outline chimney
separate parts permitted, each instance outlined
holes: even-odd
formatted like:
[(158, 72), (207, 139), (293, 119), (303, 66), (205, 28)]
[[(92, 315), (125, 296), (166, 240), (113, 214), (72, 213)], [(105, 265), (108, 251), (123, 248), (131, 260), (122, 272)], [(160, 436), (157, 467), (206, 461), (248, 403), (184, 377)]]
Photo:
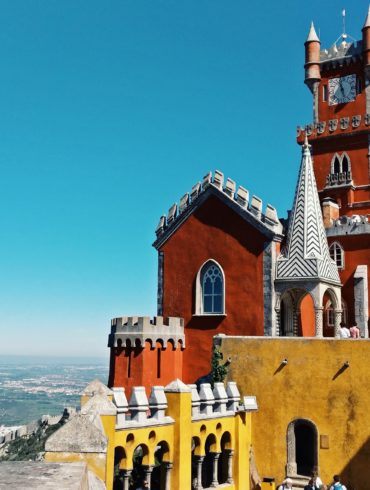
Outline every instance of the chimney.
[(334, 199), (328, 197), (322, 200), (322, 210), (324, 226), (325, 228), (329, 228), (333, 226), (335, 220), (339, 218), (339, 207), (337, 203)]

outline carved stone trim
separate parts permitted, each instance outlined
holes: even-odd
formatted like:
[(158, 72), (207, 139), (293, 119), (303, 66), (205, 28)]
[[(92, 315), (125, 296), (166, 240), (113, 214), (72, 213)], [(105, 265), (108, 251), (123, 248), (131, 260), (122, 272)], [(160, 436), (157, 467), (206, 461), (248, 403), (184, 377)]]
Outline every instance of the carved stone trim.
[(359, 127), (361, 122), (361, 115), (356, 115), (352, 117), (352, 127), (355, 128)]
[(338, 120), (336, 119), (331, 119), (333, 120), (329, 120), (329, 131), (332, 132), (337, 130), (338, 122)]
[(317, 125), (317, 132), (318, 134), (322, 134), (325, 130), (326, 126), (326, 122), (319, 122)]
[(340, 118), (340, 126), (342, 130), (344, 130), (348, 128), (349, 126), (349, 117), (344, 117)]
[(305, 131), (308, 137), (309, 136), (312, 134), (313, 130), (313, 124), (309, 124), (305, 126)]

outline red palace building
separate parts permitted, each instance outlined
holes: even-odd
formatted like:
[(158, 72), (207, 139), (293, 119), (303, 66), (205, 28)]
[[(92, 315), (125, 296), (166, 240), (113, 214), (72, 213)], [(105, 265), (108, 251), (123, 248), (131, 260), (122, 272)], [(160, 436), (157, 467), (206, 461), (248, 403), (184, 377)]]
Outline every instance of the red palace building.
[(341, 321), (350, 326), (356, 322), (362, 337), (368, 338), (369, 297), (368, 268), (370, 261), (370, 109), (370, 13), (362, 30), (362, 41), (355, 42), (345, 33), (328, 49), (323, 49), (312, 23), (305, 45), (305, 82), (312, 94), (313, 106), (313, 122), (298, 130), (297, 142), (304, 147), (297, 188), (289, 221), (279, 220), (277, 212), (269, 203), (264, 209), (261, 199), (219, 172), (209, 173), (163, 215), (156, 230), (154, 246), (158, 252), (158, 316), (153, 319), (146, 317), (126, 317), (113, 319), (109, 342), (111, 356), (109, 385), (130, 388), (135, 385), (165, 384), (177, 377), (189, 384), (209, 372), (213, 337), (220, 334), (235, 336), (277, 336), (334, 337), (339, 335)]

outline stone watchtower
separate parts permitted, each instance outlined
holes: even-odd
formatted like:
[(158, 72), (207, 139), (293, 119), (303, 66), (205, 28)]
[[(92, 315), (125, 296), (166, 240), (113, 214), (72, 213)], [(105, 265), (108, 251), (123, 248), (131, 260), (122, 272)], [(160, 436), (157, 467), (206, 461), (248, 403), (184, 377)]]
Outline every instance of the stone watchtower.
[(165, 318), (161, 316), (152, 317), (124, 317), (114, 318), (111, 323), (111, 332), (108, 339), (108, 346), (110, 350), (110, 366), (108, 387), (124, 387), (129, 397), (133, 386), (142, 386), (149, 387), (155, 385), (167, 385), (171, 380), (182, 377), (182, 354), (185, 347), (185, 339), (183, 319), (175, 317)]

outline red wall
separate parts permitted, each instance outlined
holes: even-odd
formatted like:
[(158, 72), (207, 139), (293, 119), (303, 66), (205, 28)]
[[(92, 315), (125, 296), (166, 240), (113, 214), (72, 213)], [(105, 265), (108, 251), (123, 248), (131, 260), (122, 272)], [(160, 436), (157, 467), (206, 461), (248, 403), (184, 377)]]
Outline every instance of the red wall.
[[(329, 70), (325, 72), (321, 71), (321, 79), (319, 87), (319, 121), (327, 121), (330, 119), (339, 119), (340, 117), (344, 117), (356, 115), (362, 115), (363, 118), (366, 111), (366, 102), (364, 78), (364, 69), (362, 63), (348, 65)], [(343, 104), (331, 105), (327, 102), (323, 101), (322, 93), (323, 93), (322, 85), (328, 85), (328, 79), (355, 74), (361, 80), (362, 86), (362, 93), (358, 94), (354, 101)]]
[[(219, 333), (230, 335), (263, 335), (264, 324), (263, 297), (263, 246), (268, 239), (216, 197), (212, 196), (191, 215), (160, 249), (164, 254), (164, 281), (163, 316), (179, 316), (185, 319), (186, 348), (184, 352), (183, 379), (186, 383), (193, 382), (199, 377), (209, 373), (212, 343), (213, 336)], [(226, 316), (193, 316), (195, 309), (195, 286), (197, 273), (207, 259), (214, 259), (222, 266), (225, 276)]]
[(310, 294), (307, 294), (303, 299), (300, 306), (299, 327), (299, 335), (305, 337), (315, 337), (315, 320), (314, 303)]
[[(348, 310), (348, 323), (351, 326), (355, 319), (354, 312), (354, 274), (358, 265), (365, 265), (370, 266), (370, 235), (345, 235), (338, 237), (328, 237), (329, 245), (335, 241), (341, 244), (345, 252), (344, 256), (345, 264), (344, 270), (340, 271), (340, 278), (343, 285), (342, 290), (342, 296), (347, 304)], [(369, 289), (369, 306), (370, 304), (370, 287)]]
[(141, 347), (111, 348), (110, 359), (110, 367), (108, 387), (125, 387), (125, 392), (128, 399), (131, 395), (131, 390), (133, 386), (145, 386), (148, 397), (153, 385), (166, 385), (177, 378), (182, 378), (182, 360), (183, 352), (180, 345), (175, 346), (169, 341), (165, 349), (158, 341), (152, 348), (150, 342), (145, 342), (145, 348)]

